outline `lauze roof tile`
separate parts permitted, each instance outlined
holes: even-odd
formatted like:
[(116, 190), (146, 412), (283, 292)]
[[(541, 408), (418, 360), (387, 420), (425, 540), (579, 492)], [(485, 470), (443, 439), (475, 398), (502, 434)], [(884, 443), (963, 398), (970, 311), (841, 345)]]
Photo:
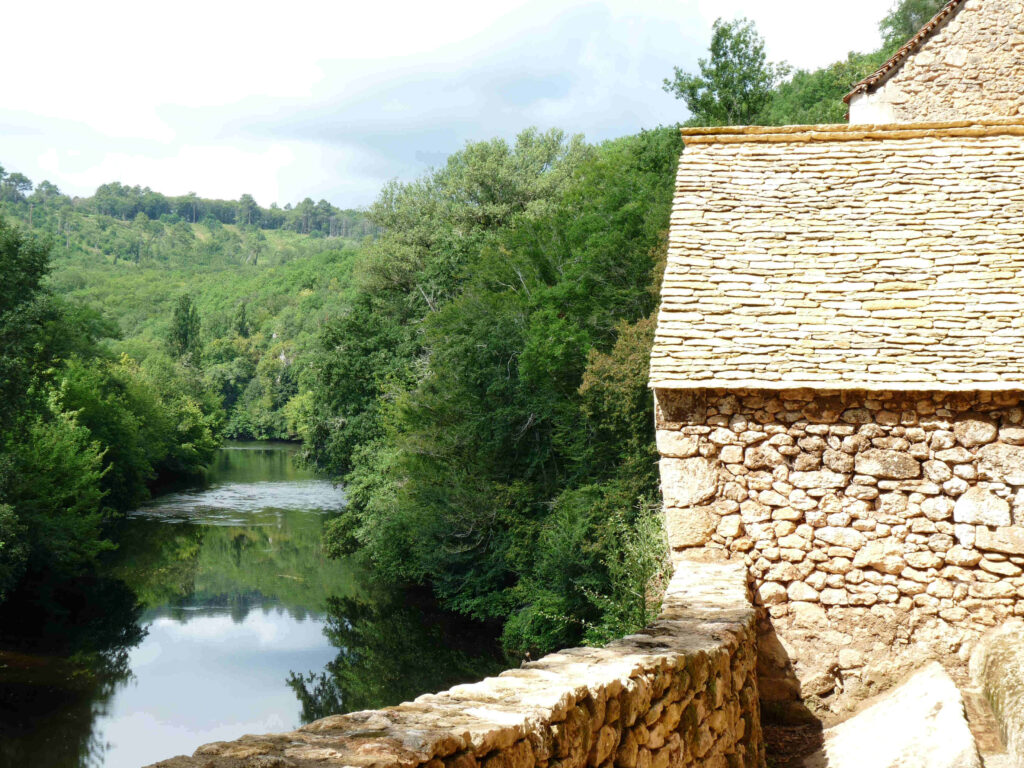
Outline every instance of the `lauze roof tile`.
[(948, 390), (952, 389), (1024, 389), (1024, 120), (906, 126), (814, 126), (683, 131), (687, 146), (679, 166), (661, 308), (651, 366), (651, 386), (673, 388), (707, 387)]

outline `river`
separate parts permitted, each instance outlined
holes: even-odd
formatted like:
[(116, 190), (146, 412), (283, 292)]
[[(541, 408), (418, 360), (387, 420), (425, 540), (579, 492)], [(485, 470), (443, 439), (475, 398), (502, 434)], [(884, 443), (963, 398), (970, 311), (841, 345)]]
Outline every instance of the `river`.
[(5, 608), (0, 627), (0, 768), (133, 768), (194, 750), (199, 745), (246, 734), (287, 730), (327, 714), (389, 705), (497, 671), (503, 662), (486, 630), (439, 611), (425, 595), (388, 589), (351, 562), (327, 559), (321, 548), (324, 518), (344, 505), (343, 491), (295, 466), (292, 448), (284, 444), (236, 443), (223, 447), (205, 485), (156, 498), (118, 525), (119, 550), (107, 560), (100, 576), (74, 585), (40, 585), (35, 603)]

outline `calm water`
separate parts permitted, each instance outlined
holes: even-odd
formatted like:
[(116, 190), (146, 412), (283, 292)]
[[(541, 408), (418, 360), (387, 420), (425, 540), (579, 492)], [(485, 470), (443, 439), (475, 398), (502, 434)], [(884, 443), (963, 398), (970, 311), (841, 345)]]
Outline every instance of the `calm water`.
[(502, 665), (485, 630), (439, 612), (425, 596), (384, 590), (351, 563), (326, 559), (320, 543), (324, 518), (345, 503), (342, 491), (293, 466), (291, 449), (282, 445), (232, 444), (221, 451), (206, 486), (163, 496), (129, 516), (118, 532), (120, 547), (99, 578), (73, 585), (40, 585), (32, 601), (5, 607), (0, 619), (0, 768), (133, 768), (193, 750), (201, 744), (251, 733), (286, 730), (327, 714), (389, 705), (495, 671)]

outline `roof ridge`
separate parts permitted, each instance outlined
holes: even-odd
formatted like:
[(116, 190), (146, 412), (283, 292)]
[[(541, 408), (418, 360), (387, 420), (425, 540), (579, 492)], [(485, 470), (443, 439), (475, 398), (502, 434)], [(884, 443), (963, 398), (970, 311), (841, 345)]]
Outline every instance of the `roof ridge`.
[(844, 97), (843, 101), (848, 104), (853, 97), (859, 93), (870, 92), (894, 73), (912, 53), (916, 51), (940, 26), (958, 12), (967, 0), (950, 0), (947, 4), (885, 63), (874, 73), (853, 86), (852, 90)]

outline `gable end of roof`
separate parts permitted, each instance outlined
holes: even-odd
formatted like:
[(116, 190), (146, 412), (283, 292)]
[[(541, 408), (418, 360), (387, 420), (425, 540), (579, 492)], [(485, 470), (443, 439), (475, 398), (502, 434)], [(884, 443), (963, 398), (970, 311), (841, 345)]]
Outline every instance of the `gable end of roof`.
[(842, 101), (849, 104), (852, 98), (860, 93), (871, 92), (881, 85), (893, 75), (913, 53), (917, 51), (930, 37), (956, 15), (964, 5), (967, 0), (951, 0), (915, 35), (906, 43), (877, 71), (855, 85)]

